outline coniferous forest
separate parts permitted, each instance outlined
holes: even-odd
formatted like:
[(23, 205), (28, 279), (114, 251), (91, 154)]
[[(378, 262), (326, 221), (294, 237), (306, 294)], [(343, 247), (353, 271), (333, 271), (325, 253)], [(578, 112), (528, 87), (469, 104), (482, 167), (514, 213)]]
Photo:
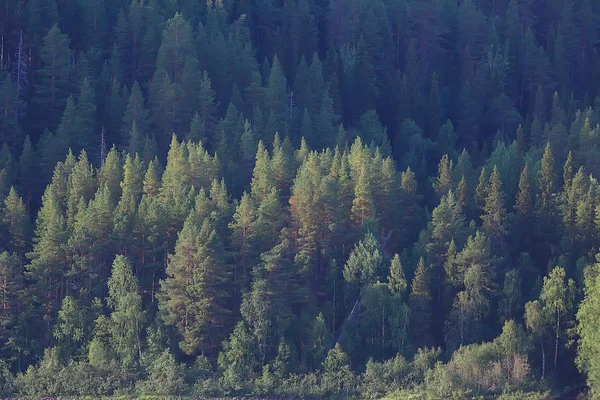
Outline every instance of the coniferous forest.
[(590, 0), (6, 0), (0, 10), (0, 396), (268, 396), (326, 398), (448, 399), (457, 398), (546, 399), (558, 394), (600, 397), (600, 46), (600, 1)]

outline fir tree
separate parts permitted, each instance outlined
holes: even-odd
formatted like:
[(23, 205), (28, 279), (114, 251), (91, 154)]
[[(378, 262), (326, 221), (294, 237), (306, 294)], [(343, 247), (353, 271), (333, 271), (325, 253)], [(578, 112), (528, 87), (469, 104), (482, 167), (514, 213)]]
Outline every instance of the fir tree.
[(61, 32), (60, 28), (55, 24), (45, 37), (41, 53), (41, 59), (44, 66), (37, 72), (38, 78), (35, 94), (32, 103), (31, 112), (35, 112), (38, 129), (43, 130), (44, 128), (55, 129), (57, 125), (62, 111), (66, 104), (67, 98), (72, 92), (70, 85), (70, 81), (72, 73), (71, 53), (69, 47), (69, 40), (67, 36)]
[(390, 269), (388, 277), (388, 286), (391, 292), (400, 296), (404, 294), (407, 288), (407, 283), (404, 275), (404, 271), (398, 254), (395, 254), (391, 262)]
[(136, 364), (141, 358), (141, 333), (145, 324), (138, 284), (128, 259), (122, 256), (117, 256), (113, 263), (111, 275), (108, 281), (108, 295), (107, 303), (111, 310), (111, 335), (115, 350), (123, 366), (130, 367)]
[(485, 197), (484, 215), (482, 216), (483, 224), (483, 232), (490, 238), (493, 248), (497, 251), (502, 251), (504, 248), (505, 237), (507, 232), (506, 223), (506, 210), (504, 204), (504, 196), (498, 170), (495, 166), (491, 174), (486, 199)]
[(409, 304), (411, 311), (411, 321), (410, 328), (411, 334), (415, 348), (419, 348), (423, 346), (427, 346), (432, 344), (431, 327), (430, 323), (433, 313), (431, 290), (429, 286), (429, 281), (428, 272), (425, 267), (425, 263), (422, 257), (418, 264), (411, 286), (411, 292), (409, 298)]
[(149, 111), (146, 109), (145, 102), (139, 83), (135, 82), (132, 87), (127, 104), (121, 125), (121, 143), (126, 146), (130, 146), (130, 134), (134, 125), (137, 130), (142, 136), (150, 133)]
[(30, 222), (26, 207), (22, 200), (18, 195), (15, 189), (12, 186), (8, 195), (4, 201), (4, 206), (2, 209), (2, 221), (8, 232), (8, 237), (6, 242), (6, 249), (10, 252), (24, 255), (29, 246), (30, 232)]
[(200, 225), (193, 211), (188, 217), (178, 238), (174, 255), (170, 257), (167, 269), (167, 279), (161, 282), (159, 304), (165, 315), (165, 322), (176, 327), (180, 339), (179, 346), (187, 354), (197, 354), (201, 351), (211, 351), (219, 344), (217, 329), (221, 332), (228, 327), (227, 293), (224, 286), (230, 278), (226, 269), (222, 244), (209, 220), (206, 220)]
[(447, 194), (453, 187), (452, 176), (454, 165), (453, 161), (449, 159), (448, 155), (446, 153), (440, 161), (438, 165), (438, 175), (434, 184), (434, 189), (437, 195), (441, 198)]

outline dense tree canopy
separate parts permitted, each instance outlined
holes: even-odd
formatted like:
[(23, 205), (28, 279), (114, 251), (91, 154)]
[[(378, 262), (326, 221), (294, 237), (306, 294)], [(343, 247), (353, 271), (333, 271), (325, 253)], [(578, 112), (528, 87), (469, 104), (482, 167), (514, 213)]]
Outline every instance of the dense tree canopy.
[(374, 400), (385, 395), (460, 398), (490, 396), (545, 398), (565, 387), (588, 387), (592, 398), (600, 393), (600, 352), (597, 323), (600, 313), (599, 263), (600, 239), (600, 3), (591, 0), (503, 1), (367, 0), (68, 0), (14, 0), (0, 6), (0, 396), (221, 395), (357, 396)]

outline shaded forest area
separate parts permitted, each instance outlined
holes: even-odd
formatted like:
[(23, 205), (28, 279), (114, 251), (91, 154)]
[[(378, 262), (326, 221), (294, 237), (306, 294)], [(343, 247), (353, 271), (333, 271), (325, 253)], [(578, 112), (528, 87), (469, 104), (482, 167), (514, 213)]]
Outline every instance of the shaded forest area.
[(600, 2), (593, 0), (97, 0), (12, 0), (0, 3), (0, 394), (31, 396), (181, 395), (202, 396), (293, 396), (383, 398), (463, 398), (492, 395), (503, 399), (540, 399), (587, 384), (592, 398), (600, 393), (600, 183)]

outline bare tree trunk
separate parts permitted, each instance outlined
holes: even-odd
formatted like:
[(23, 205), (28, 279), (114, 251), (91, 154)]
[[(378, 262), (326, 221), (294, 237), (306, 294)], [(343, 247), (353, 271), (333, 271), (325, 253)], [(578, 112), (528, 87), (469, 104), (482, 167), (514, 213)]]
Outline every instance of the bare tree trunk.
[(558, 309), (557, 310), (557, 320), (556, 331), (555, 346), (554, 363), (554, 367), (553, 371), (555, 375), (556, 374), (557, 368), (557, 363), (559, 344), (559, 335), (560, 317), (560, 313)]
[(542, 345), (542, 373), (541, 378), (543, 379), (545, 378), (546, 362), (545, 350), (543, 344)]

